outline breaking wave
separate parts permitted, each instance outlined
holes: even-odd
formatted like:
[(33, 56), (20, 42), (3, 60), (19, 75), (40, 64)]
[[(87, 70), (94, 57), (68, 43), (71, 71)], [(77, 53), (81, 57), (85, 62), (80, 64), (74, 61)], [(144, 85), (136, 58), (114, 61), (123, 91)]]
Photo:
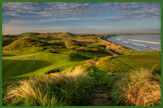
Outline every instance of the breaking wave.
[(139, 40), (129, 39), (130, 41), (141, 42), (146, 43), (157, 44), (161, 44), (161, 42), (155, 42), (149, 41)]

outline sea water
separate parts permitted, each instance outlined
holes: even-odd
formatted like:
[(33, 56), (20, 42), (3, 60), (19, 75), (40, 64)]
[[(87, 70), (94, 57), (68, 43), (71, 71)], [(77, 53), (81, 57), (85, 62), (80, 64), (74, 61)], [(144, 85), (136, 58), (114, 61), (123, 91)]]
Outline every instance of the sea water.
[(148, 35), (135, 35), (133, 36), (115, 36), (108, 38), (107, 39), (107, 40), (120, 45), (131, 48), (132, 49), (134, 49), (138, 51), (149, 50), (161, 50), (161, 36), (159, 35), (153, 35), (155, 36), (150, 35), (146, 36)]

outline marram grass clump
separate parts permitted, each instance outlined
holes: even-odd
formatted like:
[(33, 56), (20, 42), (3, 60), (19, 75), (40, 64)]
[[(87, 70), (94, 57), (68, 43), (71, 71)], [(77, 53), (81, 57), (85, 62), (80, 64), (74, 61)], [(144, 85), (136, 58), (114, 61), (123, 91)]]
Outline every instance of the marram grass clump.
[(144, 68), (132, 72), (128, 74), (127, 73), (125, 77), (124, 75), (121, 79), (116, 81), (112, 89), (110, 94), (111, 94), (112, 99), (118, 104), (128, 105), (137, 106), (160, 106), (161, 104), (161, 87), (160, 82), (159, 82), (156, 80), (154, 80), (155, 75), (151, 73), (153, 72), (152, 71), (148, 69), (144, 69)]
[(93, 79), (87, 75), (84, 68), (79, 66), (69, 72), (62, 74), (58, 73), (56, 74), (52, 74), (36, 77), (30, 78), (26, 80), (21, 80), (18, 85), (13, 85), (9, 86), (7, 92), (4, 96), (3, 100), (3, 104), (9, 106), (50, 106), (79, 105), (87, 105), (91, 97), (90, 94), (92, 89), (94, 85), (93, 83)]

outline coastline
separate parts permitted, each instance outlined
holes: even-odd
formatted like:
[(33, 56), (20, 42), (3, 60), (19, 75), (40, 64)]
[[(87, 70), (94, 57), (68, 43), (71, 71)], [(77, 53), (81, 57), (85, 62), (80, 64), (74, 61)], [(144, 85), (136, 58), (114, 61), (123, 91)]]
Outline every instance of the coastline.
[(117, 36), (119, 35), (114, 35), (112, 36), (108, 36), (101, 38), (100, 39), (107, 42), (109, 43), (107, 44), (111, 43), (116, 45), (119, 46), (124, 47), (122, 48), (132, 50), (136, 51), (136, 50), (129, 47), (128, 47), (115, 43), (108, 40), (106, 39)]

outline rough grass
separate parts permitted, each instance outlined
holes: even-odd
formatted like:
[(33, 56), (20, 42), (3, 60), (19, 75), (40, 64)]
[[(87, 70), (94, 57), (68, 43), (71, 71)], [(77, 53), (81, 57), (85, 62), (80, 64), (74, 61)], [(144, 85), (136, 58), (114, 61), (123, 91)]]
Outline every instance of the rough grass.
[(159, 51), (141, 51), (127, 50), (128, 49), (120, 51), (114, 51), (122, 55), (161, 55), (161, 52)]
[(124, 75), (120, 75), (120, 74), (114, 76), (115, 83), (114, 83), (110, 93), (110, 97), (118, 104), (124, 105), (141, 106), (160, 106), (161, 104), (161, 86), (159, 81), (155, 79), (159, 79), (158, 78), (154, 79), (155, 75), (154, 76), (151, 70), (142, 68), (143, 69), (136, 70)]
[(3, 100), (3, 104), (8, 106), (12, 105), (17, 106), (46, 106), (75, 105), (84, 105), (88, 104), (90, 98), (91, 98), (90, 94), (93, 86), (93, 79), (87, 75), (83, 67), (76, 67), (71, 71), (67, 72), (64, 74), (58, 74), (60, 73), (47, 75), (42, 76), (19, 81), (19, 85), (13, 85), (8, 87), (7, 93), (4, 96)]
[(2, 40), (3, 42), (2, 48), (3, 47), (8, 45), (19, 38), (19, 36), (17, 35), (4, 35)]
[(134, 70), (141, 67), (145, 67), (149, 68), (155, 65), (157, 65), (155, 69), (155, 72), (156, 70), (159, 74), (161, 71), (161, 56), (159, 55), (138, 55), (126, 56), (122, 55), (124, 56), (118, 56), (110, 57), (112, 56), (103, 57), (98, 60), (96, 64), (98, 67), (110, 72), (131, 72), (129, 71)]

